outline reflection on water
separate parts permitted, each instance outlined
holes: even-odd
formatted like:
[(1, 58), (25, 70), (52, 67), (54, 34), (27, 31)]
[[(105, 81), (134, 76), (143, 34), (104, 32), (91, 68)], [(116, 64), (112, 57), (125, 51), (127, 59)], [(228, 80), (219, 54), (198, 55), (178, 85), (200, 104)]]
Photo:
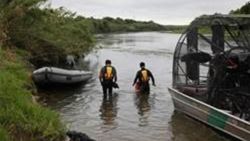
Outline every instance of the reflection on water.
[[(177, 112), (174, 112), (172, 116), (172, 119), (171, 123), (173, 136), (172, 140), (175, 141), (201, 141), (199, 140), (206, 141), (226, 141), (226, 138), (220, 136), (219, 137), (217, 133), (212, 131), (212, 129), (211, 129), (202, 123), (195, 120), (187, 116), (185, 116), (181, 113)], [(211, 131), (207, 130), (210, 129)], [(233, 138), (232, 140), (234, 140)]]
[(140, 115), (139, 120), (139, 126), (147, 126), (148, 124), (148, 120), (150, 113), (150, 108), (151, 108), (148, 100), (149, 98), (149, 94), (135, 94), (134, 102), (135, 102), (136, 107), (138, 111), (139, 117)]
[(117, 115), (118, 110), (117, 107), (118, 94), (116, 93), (112, 94), (114, 95), (105, 98), (104, 96), (103, 99), (100, 109), (101, 114), (100, 115), (101, 119), (105, 122), (102, 123), (106, 125), (110, 125), (114, 124), (115, 119)]
[[(84, 85), (74, 88), (55, 90), (48, 90), (44, 91), (47, 95), (46, 103), (53, 109), (60, 112), (62, 119), (66, 124), (69, 129), (83, 132), (98, 141), (175, 141), (209, 141), (222, 140), (221, 136), (216, 133), (202, 124), (187, 118), (181, 114), (176, 116), (173, 112), (173, 104), (169, 93), (167, 87), (171, 86), (172, 78), (172, 64), (173, 52), (177, 41), (180, 35), (176, 34), (172, 34), (155, 32), (147, 32), (143, 33), (111, 34), (103, 34), (98, 41), (98, 46), (103, 47), (92, 52), (81, 61), (87, 62), (89, 69), (94, 72), (93, 79)], [(109, 99), (103, 99), (102, 88), (98, 79), (98, 73), (106, 59), (110, 59), (117, 70), (119, 89), (114, 90), (113, 96)], [(141, 94), (135, 94), (134, 89), (132, 85), (135, 75), (139, 68), (140, 61), (146, 62), (146, 66), (154, 75), (157, 87), (151, 87), (151, 92), (149, 95)]]

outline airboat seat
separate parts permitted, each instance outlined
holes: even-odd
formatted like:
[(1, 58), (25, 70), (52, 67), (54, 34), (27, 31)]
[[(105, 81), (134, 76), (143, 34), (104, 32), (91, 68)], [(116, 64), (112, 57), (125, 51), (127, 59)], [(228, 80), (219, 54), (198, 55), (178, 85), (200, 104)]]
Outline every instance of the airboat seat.
[(203, 86), (202, 87), (200, 86), (178, 86), (177, 89), (181, 92), (190, 96), (195, 96), (193, 97), (198, 96), (202, 96), (206, 95), (207, 91), (207, 88)]

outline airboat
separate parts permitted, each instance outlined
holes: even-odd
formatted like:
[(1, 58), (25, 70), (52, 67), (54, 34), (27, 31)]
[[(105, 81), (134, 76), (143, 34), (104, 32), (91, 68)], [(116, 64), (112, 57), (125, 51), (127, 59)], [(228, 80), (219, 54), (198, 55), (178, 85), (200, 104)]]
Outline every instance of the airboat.
[(248, 141), (250, 140), (250, 15), (224, 15), (216, 14), (214, 15), (204, 15), (197, 18), (190, 24), (180, 37), (175, 49), (173, 63), (173, 79), (172, 86), (169, 90), (174, 104), (175, 110), (179, 111), (189, 116), (210, 126), (241, 140)]

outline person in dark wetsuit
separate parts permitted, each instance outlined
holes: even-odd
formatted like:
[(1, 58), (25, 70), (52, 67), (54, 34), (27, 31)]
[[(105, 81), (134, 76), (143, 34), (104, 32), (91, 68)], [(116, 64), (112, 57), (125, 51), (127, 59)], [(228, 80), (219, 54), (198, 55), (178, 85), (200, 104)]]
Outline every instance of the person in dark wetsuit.
[(143, 62), (140, 63), (140, 68), (141, 68), (136, 74), (136, 76), (133, 83), (133, 86), (138, 82), (140, 86), (140, 92), (147, 93), (151, 92), (150, 91), (150, 88), (149, 81), (151, 77), (153, 86), (155, 86), (155, 81), (153, 75), (149, 70), (145, 68), (145, 63)]
[(109, 97), (112, 97), (112, 94), (113, 84), (116, 83), (117, 79), (117, 75), (115, 67), (111, 66), (111, 62), (110, 60), (106, 60), (105, 62), (105, 66), (101, 68), (99, 75), (99, 79), (103, 89), (103, 93), (105, 100), (107, 97), (107, 90), (109, 94)]

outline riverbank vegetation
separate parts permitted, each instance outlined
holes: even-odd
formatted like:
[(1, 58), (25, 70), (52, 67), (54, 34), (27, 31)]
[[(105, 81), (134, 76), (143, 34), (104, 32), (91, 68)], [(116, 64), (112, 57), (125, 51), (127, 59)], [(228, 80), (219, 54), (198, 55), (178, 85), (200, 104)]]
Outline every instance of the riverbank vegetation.
[(78, 52), (85, 52), (89, 50), (92, 46), (94, 42), (93, 36), (91, 35), (86, 26), (82, 24), (75, 21), (73, 13), (68, 12), (63, 9), (51, 9), (47, 8), (41, 9), (39, 5), (44, 4), (45, 0), (19, 0), (1, 2), (0, 9), (1, 7), (1, 20), (2, 32), (3, 44), (10, 46), (14, 46), (20, 49), (26, 50), (30, 53), (26, 56), (36, 67), (40, 67), (44, 65), (56, 65), (60, 63), (64, 58), (66, 54), (78, 54)]
[(64, 137), (65, 129), (62, 123), (60, 122), (58, 114), (48, 109), (41, 106), (35, 102), (33, 97), (31, 93), (31, 89), (33, 89), (32, 83), (27, 70), (27, 66), (21, 57), (15, 52), (20, 52), (12, 49), (2, 49), (1, 47), (0, 52), (0, 110), (0, 141), (21, 141), (19, 140), (27, 141), (61, 141)]
[[(50, 63), (57, 62), (62, 55), (67, 53), (67, 52), (79, 50), (88, 50), (93, 41), (86, 31), (82, 30), (78, 30), (74, 24), (70, 18), (71, 15), (62, 15), (64, 13), (59, 10), (54, 10), (50, 11), (46, 9), (42, 11), (39, 7), (43, 0), (4, 0), (0, 2), (0, 87), (0, 141), (18, 141), (22, 140), (29, 141), (62, 141), (65, 135), (65, 130), (64, 126), (61, 122), (58, 114), (48, 109), (41, 106), (34, 101), (31, 91), (33, 88), (32, 81), (29, 76), (28, 61), (32, 62), (34, 66), (39, 65), (37, 62), (48, 62)], [(33, 58), (39, 55), (41, 59)], [(71, 36), (76, 34), (79, 34), (73, 37)]]

